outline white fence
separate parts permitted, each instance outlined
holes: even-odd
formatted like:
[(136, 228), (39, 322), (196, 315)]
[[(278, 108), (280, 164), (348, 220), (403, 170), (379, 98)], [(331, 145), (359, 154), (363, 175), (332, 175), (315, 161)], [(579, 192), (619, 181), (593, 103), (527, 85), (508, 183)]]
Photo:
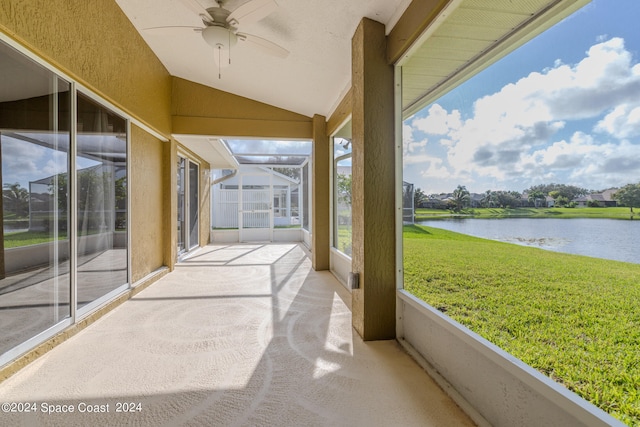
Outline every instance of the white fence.
[(270, 189), (242, 189), (242, 206), (239, 206), (238, 199), (238, 190), (234, 189), (219, 189), (216, 194), (217, 198), (214, 204), (214, 228), (239, 228), (239, 212), (242, 208), (242, 214), (243, 228), (271, 228), (270, 211), (271, 207), (270, 200)]
[(214, 214), (213, 216), (214, 228), (238, 228), (238, 212), (239, 208), (238, 203), (238, 190), (223, 190), (221, 189), (216, 192), (217, 199), (215, 200), (214, 207)]

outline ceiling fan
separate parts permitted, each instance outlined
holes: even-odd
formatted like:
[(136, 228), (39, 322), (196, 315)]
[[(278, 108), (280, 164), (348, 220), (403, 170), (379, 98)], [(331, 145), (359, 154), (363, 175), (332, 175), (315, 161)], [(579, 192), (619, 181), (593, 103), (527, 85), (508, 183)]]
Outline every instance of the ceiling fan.
[(179, 29), (189, 28), (201, 33), (204, 41), (216, 50), (215, 60), (220, 68), (231, 63), (231, 48), (237, 44), (238, 40), (271, 55), (285, 59), (289, 53), (286, 49), (266, 39), (239, 31), (239, 28), (260, 21), (275, 11), (278, 6), (275, 0), (250, 0), (232, 11), (223, 8), (224, 0), (214, 0), (216, 6), (205, 8), (195, 0), (182, 0), (183, 4), (188, 8), (199, 15), (205, 27), (181, 26), (170, 26), (146, 28), (144, 31), (164, 32)]

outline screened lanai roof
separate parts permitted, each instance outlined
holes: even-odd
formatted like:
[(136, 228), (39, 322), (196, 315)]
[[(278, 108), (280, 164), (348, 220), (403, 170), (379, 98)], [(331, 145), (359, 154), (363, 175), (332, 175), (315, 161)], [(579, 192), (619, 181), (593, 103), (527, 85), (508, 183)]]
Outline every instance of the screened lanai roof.
[(223, 142), (237, 162), (241, 165), (278, 166), (303, 166), (311, 156), (312, 142), (304, 140), (292, 140), (288, 141), (268, 140), (250, 140), (230, 139)]
[(267, 155), (237, 155), (234, 156), (240, 165), (267, 165), (290, 166), (303, 166), (309, 156), (299, 156), (285, 155), (281, 156)]

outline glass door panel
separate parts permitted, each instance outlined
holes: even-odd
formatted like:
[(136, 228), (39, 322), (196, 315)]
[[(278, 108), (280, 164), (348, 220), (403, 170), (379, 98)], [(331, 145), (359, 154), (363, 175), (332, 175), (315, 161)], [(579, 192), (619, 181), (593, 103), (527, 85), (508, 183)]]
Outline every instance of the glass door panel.
[(76, 162), (77, 184), (76, 188), (77, 204), (77, 218), (78, 308), (85, 306), (128, 282), (126, 205), (127, 191), (127, 131), (126, 120), (79, 92), (77, 98), (77, 151)]
[(186, 159), (178, 157), (177, 172), (177, 247), (178, 255), (186, 250), (186, 206), (185, 193), (186, 189), (185, 176), (185, 169)]
[(188, 245), (189, 249), (193, 248), (199, 245), (199, 209), (198, 196), (199, 184), (198, 180), (199, 176), (199, 168), (197, 164), (192, 162), (189, 162), (189, 219), (189, 240)]
[(178, 256), (200, 245), (199, 242), (199, 165), (183, 157), (178, 157), (177, 170), (177, 248)]
[(0, 60), (4, 92), (0, 89), (0, 184), (2, 191), (0, 202), (0, 220), (2, 224), (0, 231), (0, 356), (71, 316), (71, 285), (69, 271), (69, 199), (70, 84), (0, 42)]

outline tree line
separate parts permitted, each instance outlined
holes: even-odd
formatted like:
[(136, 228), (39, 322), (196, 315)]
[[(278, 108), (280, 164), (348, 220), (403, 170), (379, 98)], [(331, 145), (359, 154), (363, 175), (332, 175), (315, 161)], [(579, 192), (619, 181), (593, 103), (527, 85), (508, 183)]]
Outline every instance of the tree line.
[[(550, 183), (535, 185), (524, 191), (527, 195), (527, 201), (536, 207), (546, 207), (546, 197), (552, 197), (555, 206), (566, 207), (575, 207), (575, 199), (595, 192), (581, 187), (563, 184)], [(507, 208), (513, 208), (522, 206), (523, 194), (516, 191), (496, 190), (486, 190), (479, 201), (481, 207), (490, 208), (494, 207)], [(640, 207), (640, 183), (635, 184), (628, 184), (617, 190), (613, 196), (619, 205), (629, 207), (632, 213), (634, 207)], [(453, 191), (445, 203), (445, 207), (455, 211), (459, 211), (471, 205), (471, 194), (465, 186), (459, 184)], [(426, 195), (419, 187), (414, 190), (414, 207), (420, 207), (433, 200), (440, 199), (441, 194)], [(597, 206), (596, 200), (589, 206)]]

